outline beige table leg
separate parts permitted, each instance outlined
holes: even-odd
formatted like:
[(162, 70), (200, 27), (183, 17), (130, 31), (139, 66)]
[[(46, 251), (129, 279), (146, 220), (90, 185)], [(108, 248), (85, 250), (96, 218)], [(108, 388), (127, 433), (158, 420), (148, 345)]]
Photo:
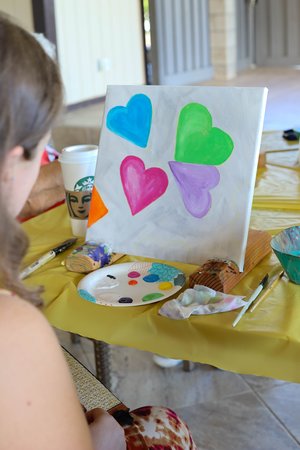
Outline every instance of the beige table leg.
[(72, 344), (79, 344), (80, 342), (80, 336), (78, 334), (70, 333), (71, 341)]
[(94, 348), (96, 375), (97, 379), (103, 383), (109, 390), (111, 386), (111, 379), (110, 356), (110, 349), (108, 344), (102, 341), (93, 340)]
[(195, 363), (190, 361), (184, 360), (183, 363), (183, 370), (187, 372), (189, 372), (193, 370), (195, 366)]

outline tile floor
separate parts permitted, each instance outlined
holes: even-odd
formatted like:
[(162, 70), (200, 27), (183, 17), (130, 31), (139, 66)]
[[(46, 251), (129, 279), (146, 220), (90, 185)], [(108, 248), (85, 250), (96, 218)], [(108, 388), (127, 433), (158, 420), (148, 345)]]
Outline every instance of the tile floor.
[[(150, 353), (118, 346), (111, 346), (112, 390), (116, 396), (132, 409), (147, 404), (168, 406), (172, 408), (188, 423), (199, 450), (291, 450), (300, 449), (300, 385), (269, 378), (241, 375), (217, 369), (207, 365), (197, 364), (192, 372), (187, 373), (183, 371), (181, 365), (171, 369), (161, 369), (154, 364)], [(90, 370), (94, 372), (94, 359), (92, 342), (82, 337), (79, 344), (72, 344), (68, 333), (56, 330), (61, 343)]]
[[(132, 409), (137, 406), (149, 404), (162, 404), (175, 409), (187, 422), (190, 427), (199, 450), (289, 450), (300, 449), (300, 385), (273, 379), (241, 375), (216, 369), (210, 366), (198, 364), (192, 373), (185, 373), (180, 366), (170, 369), (162, 369), (155, 366), (149, 353), (123, 347), (111, 346), (112, 368), (112, 390), (120, 399)], [(270, 89), (264, 129), (285, 129), (300, 125), (300, 72), (294, 69), (258, 69), (254, 71), (249, 71), (226, 84), (241, 86), (267, 85)], [(92, 342), (82, 337), (79, 344), (71, 344), (69, 333), (57, 331), (61, 343), (90, 370), (94, 372), (93, 347)], [(72, 111), (63, 118), (63, 125), (75, 125), (98, 126), (103, 105), (95, 105), (81, 110)]]

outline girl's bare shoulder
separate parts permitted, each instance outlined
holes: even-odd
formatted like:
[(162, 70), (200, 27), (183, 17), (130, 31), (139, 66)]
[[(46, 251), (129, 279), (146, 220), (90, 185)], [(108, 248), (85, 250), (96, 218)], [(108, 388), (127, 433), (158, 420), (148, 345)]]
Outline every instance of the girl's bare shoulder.
[(24, 343), (25, 344), (27, 340), (32, 341), (35, 335), (46, 339), (53, 334), (51, 328), (42, 314), (36, 307), (14, 294), (7, 291), (0, 290), (0, 348), (11, 345), (20, 341), (20, 344)]
[[(14, 449), (19, 450), (24, 450), (36, 448), (46, 450), (62, 448), (75, 450), (84, 449), (91, 449), (90, 437), (67, 365), (54, 332), (41, 312), (30, 304), (16, 296), (0, 293), (0, 352), (2, 364), (0, 374), (0, 388), (1, 408), (6, 414), (2, 414), (0, 422), (0, 448), (6, 450)], [(15, 432), (22, 429), (20, 433)]]
[(36, 318), (40, 316), (41, 314), (36, 307), (29, 302), (24, 300), (17, 295), (12, 292), (8, 291), (9, 290), (0, 289), (0, 320), (7, 319), (10, 317), (17, 320), (25, 314)]

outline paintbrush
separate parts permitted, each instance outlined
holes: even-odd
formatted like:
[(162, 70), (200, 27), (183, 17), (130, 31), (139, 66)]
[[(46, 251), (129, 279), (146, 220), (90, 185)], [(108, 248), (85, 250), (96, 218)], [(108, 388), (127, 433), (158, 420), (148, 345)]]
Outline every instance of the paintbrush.
[(269, 274), (266, 274), (257, 287), (250, 296), (247, 302), (242, 309), (232, 324), (234, 328), (252, 304), (258, 296), (260, 293), (265, 287), (267, 283), (269, 278)]
[(256, 308), (267, 296), (284, 274), (284, 270), (282, 270), (271, 279), (265, 290), (262, 294), (253, 305), (250, 309), (250, 312), (253, 312)]

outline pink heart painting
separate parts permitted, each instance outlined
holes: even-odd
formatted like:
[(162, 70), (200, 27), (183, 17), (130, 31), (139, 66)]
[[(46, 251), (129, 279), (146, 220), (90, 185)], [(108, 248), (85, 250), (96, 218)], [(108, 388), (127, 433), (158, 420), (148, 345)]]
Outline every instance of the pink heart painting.
[(168, 185), (168, 177), (164, 170), (157, 167), (153, 167), (146, 169), (143, 160), (135, 156), (127, 156), (122, 162), (120, 168), (120, 174), (124, 192), (128, 202), (132, 215), (135, 215), (145, 208), (164, 194)]

